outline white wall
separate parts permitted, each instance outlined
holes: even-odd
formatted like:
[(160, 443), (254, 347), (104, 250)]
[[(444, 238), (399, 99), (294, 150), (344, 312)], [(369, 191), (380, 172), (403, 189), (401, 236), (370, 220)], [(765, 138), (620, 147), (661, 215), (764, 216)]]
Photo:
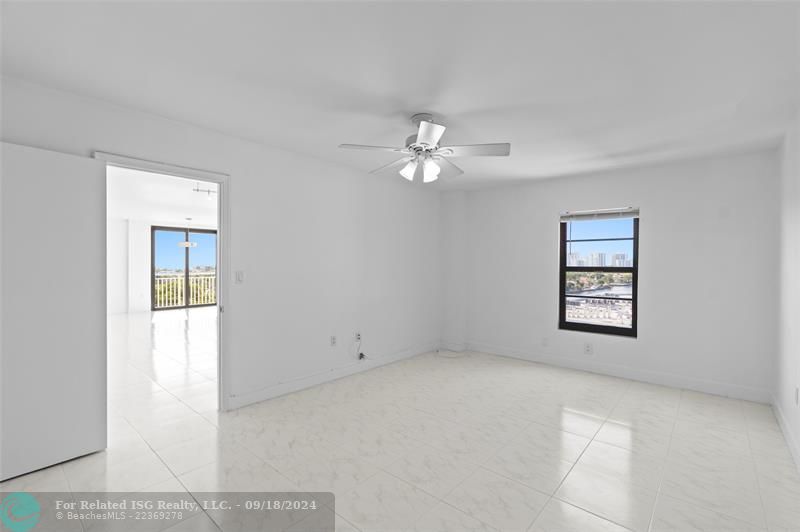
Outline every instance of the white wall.
[[(232, 286), (226, 312), (224, 388), (228, 405), (234, 407), (384, 362), (438, 347), (441, 328), (439, 206), (438, 193), (397, 180), (377, 179), (346, 168), (95, 100), (6, 78), (2, 79), (3, 140), (87, 157), (96, 150), (230, 174), (231, 270), (246, 271), (246, 283)], [(363, 334), (363, 351), (376, 359), (357, 363), (352, 336), (357, 330)], [(328, 346), (331, 334), (340, 337), (336, 348)]]
[(466, 315), (467, 261), (467, 243), (468, 239), (466, 231), (467, 217), (467, 193), (463, 191), (453, 191), (441, 195), (441, 212), (442, 293), (443, 301), (442, 346), (447, 349), (458, 351), (465, 350), (466, 332)]
[(781, 189), (782, 206), (781, 213), (780, 310), (780, 340), (774, 391), (774, 404), (785, 434), (795, 456), (796, 462), (800, 468), (800, 406), (797, 401), (797, 389), (800, 385), (800, 113), (798, 113), (794, 126), (786, 136), (783, 148), (783, 159)]
[[(233, 407), (439, 346), (476, 349), (759, 400), (768, 400), (777, 348), (778, 156), (773, 150), (544, 181), (512, 187), (442, 194), (401, 182), (364, 176), (349, 169), (113, 105), (4, 78), (2, 140), (85, 156), (99, 150), (231, 174), (231, 270), (245, 270), (246, 283), (233, 286), (228, 309), (226, 389)], [(642, 209), (639, 339), (631, 339), (557, 330), (558, 213), (562, 211), (622, 206), (631, 204)], [(357, 363), (351, 335), (358, 330), (364, 335), (363, 351), (377, 360)], [(585, 341), (594, 343), (594, 358), (581, 355)], [(340, 338), (336, 349), (327, 345), (334, 334)]]
[(106, 259), (107, 263), (106, 271), (107, 275), (107, 314), (115, 314), (128, 312), (128, 274), (128, 220), (116, 218), (109, 218), (107, 221), (106, 242), (107, 255)]
[[(760, 152), (548, 180), (523, 185), (468, 192), (466, 202), (466, 223), (443, 223), (444, 239), (467, 237), (466, 307), (464, 344), (470, 349), (491, 352), (767, 402), (776, 350), (778, 226), (778, 154), (774, 149)], [(558, 223), (560, 211), (637, 206), (641, 209), (638, 339), (557, 330), (558, 281)], [(460, 216), (458, 199), (444, 201), (443, 221)], [(444, 309), (458, 308), (461, 295), (450, 291), (444, 301)], [(583, 343), (592, 342), (595, 355), (583, 356)], [(464, 259), (454, 257), (442, 259), (445, 265)]]
[(128, 312), (144, 312), (151, 310), (150, 289), (150, 272), (151, 250), (150, 226), (147, 222), (139, 220), (128, 220), (128, 262), (127, 266), (128, 276), (126, 286), (129, 301)]

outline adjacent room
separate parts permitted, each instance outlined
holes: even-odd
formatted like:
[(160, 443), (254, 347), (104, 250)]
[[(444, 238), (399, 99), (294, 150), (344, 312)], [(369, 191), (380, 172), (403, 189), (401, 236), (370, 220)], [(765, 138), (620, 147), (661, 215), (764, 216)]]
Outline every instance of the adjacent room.
[(0, 163), (0, 528), (16, 532), (43, 530), (233, 531), (800, 532), (800, 2), (266, 2), (29, 2), (1, 0)]
[(153, 421), (167, 405), (187, 407), (198, 415), (215, 416), (218, 398), (216, 276), (217, 252), (217, 184), (109, 165), (107, 169), (107, 240), (108, 384), (109, 406), (124, 420), (130, 409), (139, 409), (141, 416)]

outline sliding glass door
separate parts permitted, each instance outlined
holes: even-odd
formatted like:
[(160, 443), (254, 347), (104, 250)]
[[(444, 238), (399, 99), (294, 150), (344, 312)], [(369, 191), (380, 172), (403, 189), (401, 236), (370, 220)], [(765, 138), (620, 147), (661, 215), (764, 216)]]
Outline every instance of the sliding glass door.
[(151, 309), (156, 310), (203, 306), (216, 304), (216, 255), (217, 235), (215, 230), (190, 229), (170, 227), (152, 226), (151, 231)]
[(187, 277), (189, 300), (188, 306), (214, 305), (216, 301), (216, 254), (217, 236), (216, 231), (189, 230), (188, 234), (189, 240), (196, 246), (187, 248), (188, 256), (188, 273)]

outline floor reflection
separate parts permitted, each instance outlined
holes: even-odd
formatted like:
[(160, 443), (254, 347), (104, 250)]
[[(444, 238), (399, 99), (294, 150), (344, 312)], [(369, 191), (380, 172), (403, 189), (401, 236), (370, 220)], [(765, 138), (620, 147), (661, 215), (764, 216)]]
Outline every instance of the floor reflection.
[(187, 309), (164, 310), (153, 312), (134, 313), (108, 316), (108, 338), (109, 346), (108, 367), (109, 401), (112, 408), (121, 401), (143, 397), (162, 390), (178, 398), (193, 410), (200, 413), (216, 410), (217, 404), (217, 307), (212, 306)]

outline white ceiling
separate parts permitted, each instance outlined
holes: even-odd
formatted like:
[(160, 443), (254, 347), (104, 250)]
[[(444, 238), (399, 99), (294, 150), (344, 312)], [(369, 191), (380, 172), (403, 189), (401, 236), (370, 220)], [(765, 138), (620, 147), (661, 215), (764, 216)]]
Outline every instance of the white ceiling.
[(183, 178), (110, 166), (107, 172), (107, 216), (111, 219), (125, 219), (146, 221), (161, 225), (184, 227), (187, 223), (186, 218), (191, 218), (190, 227), (217, 228), (217, 195), (193, 191), (194, 188), (217, 191), (216, 183), (198, 182)]
[(512, 142), (511, 158), (460, 159), (466, 174), (453, 184), (468, 187), (634, 164), (772, 141), (778, 137), (800, 95), (799, 3), (735, 2), (455, 3), (271, 2), (229, 3), (138, 2), (76, 3), (2, 2), (2, 74), (89, 95), (367, 171), (390, 161), (393, 155), (337, 150), (339, 142), (398, 145), (413, 131), (407, 119), (413, 112), (432, 111), (448, 128), (442, 144)]

